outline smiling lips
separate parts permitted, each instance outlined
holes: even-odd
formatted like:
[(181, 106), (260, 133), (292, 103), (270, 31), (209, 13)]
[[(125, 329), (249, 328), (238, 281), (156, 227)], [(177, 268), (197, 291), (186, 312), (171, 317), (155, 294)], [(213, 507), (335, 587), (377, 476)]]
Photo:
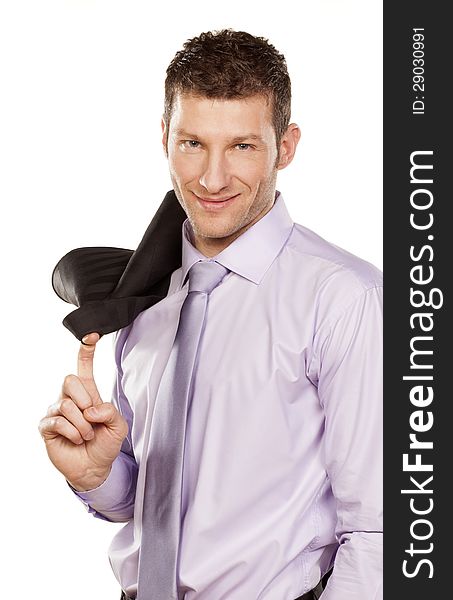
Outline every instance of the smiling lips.
[(220, 209), (229, 205), (233, 202), (233, 200), (240, 194), (235, 194), (237, 195), (222, 199), (202, 198), (196, 195), (195, 195), (199, 203), (203, 208)]

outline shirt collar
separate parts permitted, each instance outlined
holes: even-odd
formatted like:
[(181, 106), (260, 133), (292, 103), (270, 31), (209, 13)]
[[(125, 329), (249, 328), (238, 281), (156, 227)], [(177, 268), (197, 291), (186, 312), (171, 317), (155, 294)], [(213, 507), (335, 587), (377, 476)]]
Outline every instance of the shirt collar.
[(182, 224), (182, 271), (181, 288), (185, 282), (186, 276), (193, 264), (199, 261), (211, 260), (220, 263), (231, 271), (259, 285), (266, 272), (285, 244), (292, 230), (294, 223), (288, 212), (282, 194), (277, 191), (275, 200), (271, 210), (267, 213), (251, 227), (217, 255), (209, 259), (196, 249), (192, 242), (193, 238), (193, 231), (188, 218)]

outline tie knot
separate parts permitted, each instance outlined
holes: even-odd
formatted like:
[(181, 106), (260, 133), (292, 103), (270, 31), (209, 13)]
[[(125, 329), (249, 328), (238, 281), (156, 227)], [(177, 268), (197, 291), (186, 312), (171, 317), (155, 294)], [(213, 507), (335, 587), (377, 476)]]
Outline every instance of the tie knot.
[(203, 292), (210, 294), (215, 287), (220, 283), (224, 276), (228, 273), (228, 269), (214, 261), (199, 261), (192, 266), (189, 271), (189, 293), (194, 291)]

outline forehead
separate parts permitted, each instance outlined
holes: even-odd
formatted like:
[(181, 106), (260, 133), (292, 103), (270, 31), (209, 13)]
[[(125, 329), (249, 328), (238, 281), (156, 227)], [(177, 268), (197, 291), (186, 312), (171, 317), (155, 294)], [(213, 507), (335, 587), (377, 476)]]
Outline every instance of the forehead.
[(178, 93), (175, 99), (169, 128), (176, 134), (182, 130), (200, 135), (222, 135), (230, 137), (245, 135), (243, 133), (252, 133), (262, 137), (268, 137), (273, 135), (273, 129), (271, 107), (265, 96), (258, 95), (237, 99), (221, 99)]

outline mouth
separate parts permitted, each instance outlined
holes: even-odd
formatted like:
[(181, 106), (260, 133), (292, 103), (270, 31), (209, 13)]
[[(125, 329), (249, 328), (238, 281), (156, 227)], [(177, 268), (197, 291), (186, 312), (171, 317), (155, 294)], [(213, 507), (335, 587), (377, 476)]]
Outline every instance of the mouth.
[(237, 194), (233, 196), (221, 199), (205, 198), (199, 197), (198, 195), (194, 194), (195, 197), (202, 208), (210, 210), (220, 210), (229, 206), (240, 194)]

